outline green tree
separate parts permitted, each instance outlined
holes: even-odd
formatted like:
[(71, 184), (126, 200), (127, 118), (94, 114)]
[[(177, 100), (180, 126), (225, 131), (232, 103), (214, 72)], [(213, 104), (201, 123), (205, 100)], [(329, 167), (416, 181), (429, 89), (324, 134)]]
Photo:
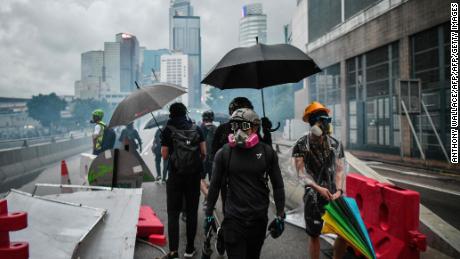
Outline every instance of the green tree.
[(66, 105), (67, 105), (66, 101), (58, 97), (55, 93), (50, 93), (52, 94), (46, 95), (39, 94), (38, 96), (33, 96), (32, 99), (27, 102), (28, 113), (30, 117), (40, 122), (42, 126), (48, 127), (52, 124), (55, 124), (60, 121), (61, 117), (60, 116), (60, 112), (65, 109)]

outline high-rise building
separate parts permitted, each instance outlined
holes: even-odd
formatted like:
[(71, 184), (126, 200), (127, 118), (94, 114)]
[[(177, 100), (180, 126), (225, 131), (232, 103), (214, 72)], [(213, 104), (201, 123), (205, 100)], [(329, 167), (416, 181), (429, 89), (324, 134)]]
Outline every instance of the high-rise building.
[[(158, 79), (159, 81), (159, 78), (155, 79), (155, 77), (160, 77), (161, 65), (161, 56), (170, 53), (170, 50), (166, 49), (151, 50), (145, 49), (143, 51), (143, 76), (145, 80), (142, 82), (147, 82), (150, 80), (149, 84)], [(155, 76), (153, 76), (152, 72), (152, 68), (154, 72), (155, 70)]]
[(81, 54), (81, 78), (75, 84), (75, 95), (79, 98), (85, 99), (92, 98), (98, 98), (101, 90), (101, 86), (103, 79), (103, 68), (104, 52), (100, 50), (95, 51), (91, 51), (85, 52)]
[[(166, 54), (161, 56), (161, 69), (160, 67), (161, 75), (161, 81), (179, 85), (189, 90), (190, 75), (189, 56), (185, 54), (181, 53), (173, 53), (171, 54)], [(184, 103), (187, 107), (189, 104), (189, 100), (188, 96), (189, 94), (188, 92), (175, 100)]]
[(193, 16), (193, 8), (190, 4), (190, 0), (171, 0), (170, 13), (170, 49), (172, 50), (181, 52), (189, 56), (188, 62), (190, 67), (189, 69), (190, 73), (189, 92), (188, 94), (189, 102), (188, 102), (191, 107), (201, 107), (201, 45), (200, 22), (200, 17), (196, 16)]
[(108, 85), (111, 92), (120, 92), (120, 43), (116, 42), (104, 42), (104, 59), (103, 74), (104, 80)]
[(105, 80), (109, 87), (111, 92), (131, 92), (135, 87), (135, 81), (139, 81), (141, 77), (141, 63), (139, 42), (134, 35), (127, 33), (120, 33), (116, 35), (116, 42), (104, 42), (104, 68), (103, 73)]
[(242, 18), (240, 19), (239, 36), (239, 43), (240, 47), (247, 47), (256, 44), (256, 37), (258, 37), (258, 43), (267, 43), (267, 16), (263, 13), (263, 9), (262, 4), (258, 3), (243, 6), (242, 11)]

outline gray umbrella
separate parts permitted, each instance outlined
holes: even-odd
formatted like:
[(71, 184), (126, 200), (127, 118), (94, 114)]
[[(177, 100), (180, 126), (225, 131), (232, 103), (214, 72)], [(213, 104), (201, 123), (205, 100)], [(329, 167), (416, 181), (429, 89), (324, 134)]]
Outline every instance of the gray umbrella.
[(159, 83), (146, 87), (140, 87), (139, 89), (135, 90), (121, 102), (117, 106), (113, 114), (108, 127), (113, 127), (122, 125), (126, 125), (138, 118), (146, 114), (160, 109), (173, 100), (186, 92), (186, 89), (177, 85), (166, 83)]
[(156, 116), (153, 118), (145, 125), (144, 129), (150, 129), (161, 126), (165, 126), (167, 122), (170, 118), (169, 119), (169, 114), (161, 114)]

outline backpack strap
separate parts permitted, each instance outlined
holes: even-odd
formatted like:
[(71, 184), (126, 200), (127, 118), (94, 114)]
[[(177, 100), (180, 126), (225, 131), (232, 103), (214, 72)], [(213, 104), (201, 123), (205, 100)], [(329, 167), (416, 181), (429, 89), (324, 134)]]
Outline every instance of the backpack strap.
[(228, 153), (228, 156), (226, 162), (226, 166), (224, 174), (225, 187), (226, 187), (228, 191), (229, 187), (229, 183), (230, 169), (230, 165), (232, 153), (232, 148), (228, 146), (224, 146), (223, 152), (224, 151), (229, 151), (227, 152), (225, 152), (223, 157), (225, 161), (225, 155)]
[(262, 144), (263, 150), (264, 150), (265, 164), (265, 168), (266, 168), (264, 176), (265, 180), (266, 187), (269, 189), (268, 183), (269, 179), (269, 171), (271, 171), (272, 170), (271, 165), (268, 159), (267, 155), (267, 151), (265, 145), (266, 144)]

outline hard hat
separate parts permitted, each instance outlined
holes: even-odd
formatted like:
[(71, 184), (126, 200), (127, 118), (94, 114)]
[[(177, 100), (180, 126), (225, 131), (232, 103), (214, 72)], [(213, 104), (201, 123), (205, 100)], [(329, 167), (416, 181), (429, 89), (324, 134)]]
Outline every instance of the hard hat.
[(97, 117), (101, 119), (103, 118), (104, 114), (103, 110), (99, 109), (97, 109), (93, 111), (92, 114), (92, 115)]
[(328, 115), (330, 112), (330, 110), (320, 103), (316, 101), (313, 101), (312, 103), (305, 108), (302, 119), (303, 119), (303, 121), (308, 123), (309, 121), (310, 116), (315, 113), (322, 111), (327, 113)]

